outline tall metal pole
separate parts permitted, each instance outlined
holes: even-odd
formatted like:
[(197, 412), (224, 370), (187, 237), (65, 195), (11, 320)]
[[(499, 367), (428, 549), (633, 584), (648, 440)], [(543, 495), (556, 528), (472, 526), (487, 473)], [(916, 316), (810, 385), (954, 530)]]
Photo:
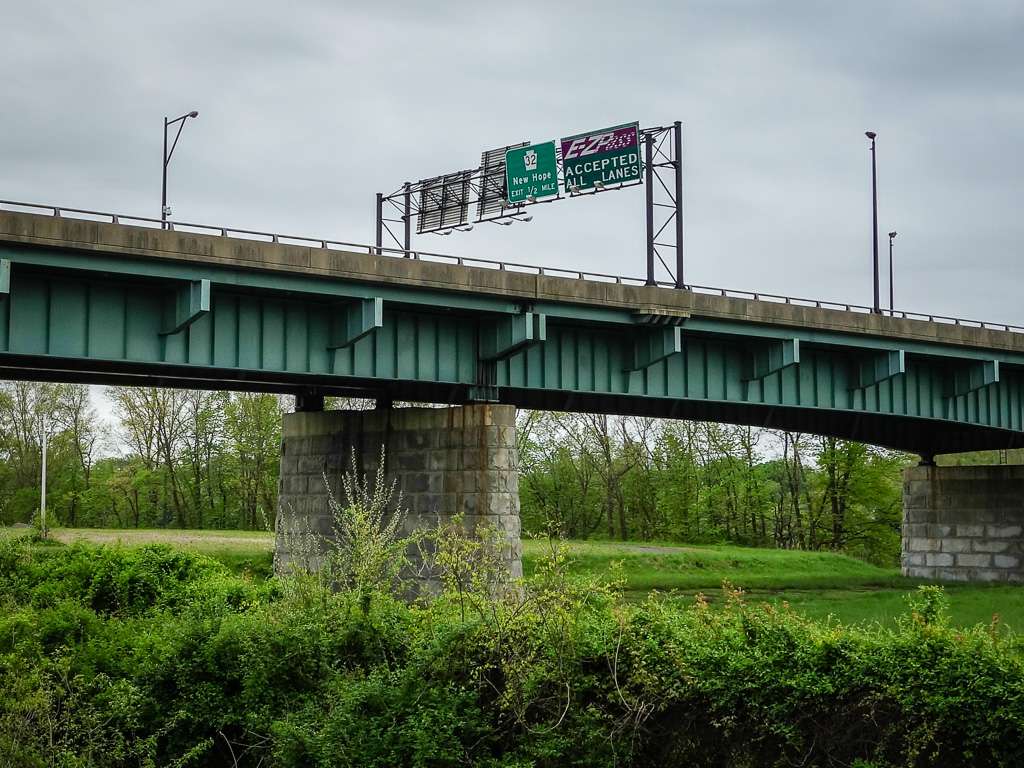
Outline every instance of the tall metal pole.
[(893, 282), (894, 278), (893, 265), (893, 243), (894, 239), (897, 234), (896, 230), (888, 233), (889, 241), (889, 272), (890, 314), (892, 314), (894, 310), (894, 289)]
[(872, 172), (872, 193), (873, 237), (873, 311), (877, 314), (881, 314), (880, 299), (879, 273), (878, 232), (877, 189), (876, 150), (876, 132), (869, 131), (864, 134), (871, 140)]
[(383, 218), (383, 197), (382, 193), (376, 193), (376, 251), (377, 255), (382, 255), (382, 240)]
[(42, 458), (41, 481), (41, 517), (40, 519), (42, 536), (46, 536), (47, 529), (46, 524), (46, 504), (47, 450), (47, 420), (45, 416), (42, 419)]
[(411, 223), (411, 184), (407, 181), (404, 185), (404, 212), (403, 216), (404, 228), (404, 241), (405, 257), (411, 257)]
[(682, 157), (682, 129), (680, 121), (674, 121), (675, 180), (675, 197), (676, 261), (676, 289), (685, 289), (684, 276), (683, 216), (682, 193), (682, 178), (683, 172)]
[(654, 232), (653, 169), (653, 135), (648, 133), (645, 137), (645, 175), (646, 197), (647, 265), (647, 276), (646, 285), (656, 285), (654, 261), (655, 257)]
[(165, 115), (164, 122), (163, 142), (162, 165), (162, 186), (161, 209), (161, 227), (166, 229), (167, 209), (167, 166), (168, 164), (167, 151), (168, 119)]
[[(194, 110), (171, 121), (165, 116), (164, 121), (163, 151), (162, 162), (162, 184), (161, 207), (161, 227), (167, 229), (167, 169), (186, 121), (190, 118), (198, 118), (199, 112)], [(178, 123), (178, 129), (173, 142), (168, 151), (168, 126)]]

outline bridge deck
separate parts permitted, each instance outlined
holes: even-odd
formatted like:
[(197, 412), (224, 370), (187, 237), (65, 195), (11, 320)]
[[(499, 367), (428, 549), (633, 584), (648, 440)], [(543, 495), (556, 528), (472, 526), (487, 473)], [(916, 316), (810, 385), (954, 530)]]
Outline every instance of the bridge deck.
[(671, 289), (468, 266), (433, 261), (48, 216), (0, 211), (0, 376), (163, 384), (182, 386), (384, 393), (397, 399), (451, 402), (492, 399), (522, 406), (734, 421), (849, 437), (926, 453), (1024, 445), (1024, 333), (715, 295)]

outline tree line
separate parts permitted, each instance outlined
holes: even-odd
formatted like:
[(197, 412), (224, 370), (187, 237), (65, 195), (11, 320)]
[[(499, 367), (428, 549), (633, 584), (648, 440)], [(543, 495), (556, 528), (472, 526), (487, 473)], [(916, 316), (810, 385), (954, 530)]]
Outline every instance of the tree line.
[[(520, 491), (524, 531), (536, 533), (553, 530), (567, 537), (704, 543), (725, 542), (776, 547), (843, 551), (878, 562), (895, 562), (899, 548), (901, 469), (910, 457), (849, 441), (721, 424), (598, 415), (523, 411), (519, 414)], [(59, 524), (68, 526), (266, 529), (272, 526), (276, 510), (281, 415), (292, 407), (290, 398), (267, 394), (122, 387), (105, 388), (113, 408), (112, 421), (100, 418), (84, 385), (24, 382), (0, 382), (0, 523), (29, 522), (38, 511), (42, 437), (48, 440), (48, 509)], [(328, 405), (358, 407), (354, 401)]]
[(521, 414), (519, 441), (521, 464), (520, 487), (524, 530), (536, 530), (549, 525), (572, 539), (599, 536), (616, 539), (702, 543), (727, 542), (770, 547), (843, 551), (880, 563), (895, 563), (899, 552), (901, 513), (901, 470), (912, 457), (850, 441), (723, 424), (584, 414), (529, 412)]
[(154, 388), (106, 387), (106, 396), (113, 405), (113, 425), (100, 417), (90, 400), (88, 386), (25, 382), (0, 382), (0, 523), (30, 522), (40, 508), (40, 475), (44, 434), (48, 446), (47, 511), (60, 525), (90, 527), (265, 528), (273, 521), (276, 505), (282, 399), (270, 394), (211, 392)]

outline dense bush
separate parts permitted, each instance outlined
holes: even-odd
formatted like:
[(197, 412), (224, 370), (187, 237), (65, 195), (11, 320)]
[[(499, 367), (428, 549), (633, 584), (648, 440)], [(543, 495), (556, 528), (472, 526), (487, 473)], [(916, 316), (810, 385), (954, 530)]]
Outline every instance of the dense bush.
[(608, 589), (566, 581), (557, 555), (540, 568), (531, 587), (497, 596), (452, 590), (429, 604), (407, 605), (377, 593), (367, 607), (360, 595), (327, 592), (312, 582), (256, 586), (200, 556), (154, 546), (136, 550), (79, 546), (44, 550), (0, 539), (0, 766), (536, 766), (1017, 765), (1024, 750), (1024, 666), (1018, 654), (995, 631), (955, 631), (944, 623), (941, 592), (925, 590), (895, 630), (860, 631), (808, 622), (787, 612), (746, 605), (738, 594), (719, 607), (699, 601), (685, 611), (654, 599), (636, 606), (623, 603)]

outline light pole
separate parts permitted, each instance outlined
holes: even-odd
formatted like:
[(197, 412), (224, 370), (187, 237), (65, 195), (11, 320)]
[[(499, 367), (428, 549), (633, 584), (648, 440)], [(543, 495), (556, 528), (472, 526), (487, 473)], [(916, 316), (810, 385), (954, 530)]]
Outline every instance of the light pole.
[(876, 132), (868, 131), (864, 133), (871, 143), (870, 149), (872, 158), (872, 200), (873, 222), (873, 312), (880, 315), (879, 274), (878, 235), (877, 196), (876, 151)]
[(888, 232), (889, 242), (889, 281), (890, 303), (890, 314), (892, 314), (894, 309), (893, 270), (893, 242), (898, 233), (895, 231)]
[(41, 535), (45, 538), (47, 535), (46, 512), (46, 495), (47, 473), (47, 419), (44, 415), (42, 419), (41, 454), (41, 483), (40, 488), (41, 492), (40, 515), (40, 519)]
[[(167, 168), (186, 120), (190, 118), (198, 118), (199, 112), (194, 110), (170, 121), (165, 115), (164, 124), (163, 149), (162, 176), (162, 191), (161, 216), (162, 228), (166, 228), (167, 217), (170, 212), (167, 203)], [(168, 128), (176, 123), (180, 124), (173, 142), (168, 152)]]

